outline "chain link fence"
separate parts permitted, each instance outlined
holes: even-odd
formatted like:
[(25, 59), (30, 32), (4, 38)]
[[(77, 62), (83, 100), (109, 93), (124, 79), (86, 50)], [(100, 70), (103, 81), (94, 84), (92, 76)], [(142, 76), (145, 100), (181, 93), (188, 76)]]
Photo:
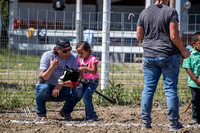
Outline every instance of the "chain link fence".
[[(0, 86), (1, 100), (5, 101), (7, 99), (21, 99), (25, 104), (34, 102), (35, 86), (38, 81), (38, 75), (41, 55), (44, 51), (51, 50), (54, 48), (56, 40), (60, 38), (66, 38), (70, 40), (74, 53), (75, 51), (76, 42), (75, 19), (75, 12), (64, 12), (44, 10), (22, 9), (18, 9), (17, 12), (18, 16), (7, 19), (1, 18), (1, 29), (0, 70)], [(143, 50), (140, 43), (136, 39), (136, 25), (139, 14), (132, 14), (124, 12), (111, 12), (110, 37), (110, 54), (109, 77), (110, 83), (109, 87), (113, 89), (119, 89), (121, 93), (117, 95), (123, 98), (125, 103), (136, 104), (140, 104), (140, 99), (144, 84), (143, 78), (142, 67), (141, 63)], [(101, 61), (102, 28), (102, 12), (95, 12), (90, 13), (83, 13), (83, 19), (82, 23), (83, 27), (83, 39), (88, 41), (92, 47), (93, 53), (91, 53)], [(200, 30), (200, 24), (199, 20), (200, 15), (188, 15), (188, 24), (186, 25), (188, 30), (181, 33), (185, 45), (189, 45), (191, 42), (191, 35), (195, 32)], [(190, 99), (190, 92), (187, 86), (187, 73), (181, 67), (178, 86), (179, 92), (180, 103), (187, 103)], [(160, 105), (165, 103), (165, 93), (163, 88), (164, 84), (161, 76), (154, 99), (154, 103)], [(101, 70), (99, 67), (99, 75)]]

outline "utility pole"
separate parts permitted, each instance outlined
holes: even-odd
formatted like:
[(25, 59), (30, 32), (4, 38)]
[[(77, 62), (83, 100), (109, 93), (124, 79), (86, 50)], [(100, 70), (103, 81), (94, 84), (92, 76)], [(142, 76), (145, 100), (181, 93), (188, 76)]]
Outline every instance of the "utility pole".
[(2, 31), (2, 27), (1, 14), (1, 6), (0, 8), (0, 49), (1, 47), (1, 31), (2, 33), (1, 29)]
[(176, 0), (175, 7), (177, 11), (179, 19), (179, 29), (180, 33), (179, 31), (180, 35), (181, 35), (188, 30), (188, 26), (187, 28), (188, 23), (189, 19), (188, 21), (188, 15), (187, 17), (188, 13), (188, 9), (186, 8), (185, 7), (189, 0)]
[(175, 0), (170, 0), (170, 4), (169, 2), (170, 5), (169, 6), (173, 8), (175, 8)]
[(149, 6), (154, 4), (154, 0), (146, 0), (145, 3), (145, 8), (147, 8)]
[(83, 40), (83, 27), (82, 24), (83, 26), (82, 21), (82, 0), (76, 0), (76, 43), (77, 43)]
[(111, 0), (103, 0), (103, 20), (102, 37), (102, 54), (101, 71), (101, 89), (103, 89), (108, 88), (109, 78), (109, 54), (110, 38), (110, 18), (111, 4)]

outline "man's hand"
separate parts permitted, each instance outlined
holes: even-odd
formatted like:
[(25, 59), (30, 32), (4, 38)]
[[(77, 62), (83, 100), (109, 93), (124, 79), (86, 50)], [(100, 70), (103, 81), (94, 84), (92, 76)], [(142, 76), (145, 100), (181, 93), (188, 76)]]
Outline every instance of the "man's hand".
[(54, 59), (53, 61), (52, 56), (50, 62), (50, 67), (54, 69), (57, 68), (60, 63), (58, 60), (59, 59)]
[(52, 96), (55, 97), (59, 96), (59, 91), (61, 90), (62, 86), (59, 84), (55, 86), (52, 92)]
[(182, 51), (182, 54), (185, 59), (189, 57), (190, 55), (189, 49), (186, 48), (184, 51), (183, 53)]

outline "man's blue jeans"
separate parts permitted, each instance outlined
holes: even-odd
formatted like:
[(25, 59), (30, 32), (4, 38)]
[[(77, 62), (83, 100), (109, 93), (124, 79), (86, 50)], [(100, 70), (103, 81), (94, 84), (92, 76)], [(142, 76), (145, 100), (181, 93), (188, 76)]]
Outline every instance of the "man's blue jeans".
[(73, 110), (73, 109), (77, 103), (81, 100), (83, 93), (83, 88), (79, 86), (74, 90), (73, 91), (71, 87), (62, 87), (62, 88), (59, 93), (59, 96), (57, 97), (53, 97), (52, 94), (52, 90), (54, 89), (55, 85), (52, 85), (44, 83), (38, 83), (36, 86), (36, 93), (35, 97), (36, 105), (36, 113), (39, 114), (46, 114), (46, 102), (49, 101), (53, 101), (58, 102), (65, 101), (65, 103), (62, 109), (62, 111), (66, 114), (70, 114)]
[(85, 120), (90, 120), (97, 119), (98, 117), (96, 114), (95, 110), (94, 112), (94, 107), (92, 101), (92, 96), (98, 86), (99, 81), (90, 81), (92, 82), (88, 82), (88, 85), (85, 89), (83, 96), (83, 98), (85, 106), (85, 111), (86, 115)]
[(168, 119), (172, 120), (175, 119), (179, 119), (179, 100), (177, 92), (178, 77), (179, 73), (180, 65), (180, 55), (172, 55), (174, 56), (166, 57), (143, 57), (142, 68), (143, 66), (144, 80), (145, 83), (144, 88), (142, 93), (141, 102), (141, 116), (143, 120), (150, 120), (151, 122), (151, 114), (153, 97), (161, 74), (163, 74), (164, 86), (168, 111)]

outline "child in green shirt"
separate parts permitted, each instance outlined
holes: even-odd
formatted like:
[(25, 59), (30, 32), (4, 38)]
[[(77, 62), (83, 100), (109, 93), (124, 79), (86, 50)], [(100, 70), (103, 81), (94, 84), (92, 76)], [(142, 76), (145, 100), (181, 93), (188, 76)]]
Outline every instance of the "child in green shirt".
[(194, 124), (200, 124), (200, 32), (198, 32), (194, 34), (192, 38), (192, 42), (193, 48), (190, 50), (191, 54), (187, 59), (184, 59), (182, 67), (185, 68), (188, 74), (188, 86), (190, 87), (192, 96), (191, 103), (192, 101), (192, 120), (189, 124), (193, 125)]

